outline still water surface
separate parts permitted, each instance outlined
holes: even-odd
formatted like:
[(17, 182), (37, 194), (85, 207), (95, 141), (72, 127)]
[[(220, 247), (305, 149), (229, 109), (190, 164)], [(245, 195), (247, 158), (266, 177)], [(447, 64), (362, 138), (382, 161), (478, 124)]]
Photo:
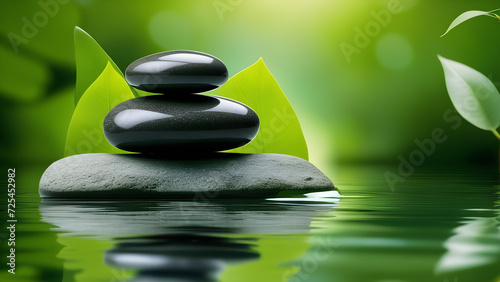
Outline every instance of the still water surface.
[(486, 169), (458, 169), (447, 172), (438, 171), (416, 172), (391, 190), (384, 177), (385, 169), (380, 167), (347, 167), (329, 174), (342, 195), (335, 192), (257, 200), (205, 200), (150, 201), (140, 200), (118, 201), (68, 201), (40, 200), (35, 192), (20, 195), (18, 234), (18, 273), (14, 278), (0, 273), (0, 281), (299, 281), (457, 281), (500, 281), (500, 185), (498, 171)]

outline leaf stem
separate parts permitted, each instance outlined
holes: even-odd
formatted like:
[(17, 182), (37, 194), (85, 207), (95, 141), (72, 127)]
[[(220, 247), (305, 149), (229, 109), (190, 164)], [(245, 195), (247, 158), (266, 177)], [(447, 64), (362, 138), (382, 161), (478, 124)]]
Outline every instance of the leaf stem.
[(490, 17), (496, 18), (500, 20), (499, 16), (493, 12), (496, 12), (500, 10), (500, 8), (498, 9), (497, 9), (487, 12), (490, 13), (486, 15), (488, 16), (492, 16)]
[(496, 129), (493, 129), (492, 131), (495, 136), (500, 140), (500, 135)]

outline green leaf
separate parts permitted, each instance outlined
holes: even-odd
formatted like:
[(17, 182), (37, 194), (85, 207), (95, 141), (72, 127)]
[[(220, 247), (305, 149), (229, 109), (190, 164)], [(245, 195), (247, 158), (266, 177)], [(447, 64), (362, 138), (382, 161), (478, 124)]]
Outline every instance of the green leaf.
[(308, 160), (308, 154), (307, 146), (297, 117), (288, 100), (275, 79), (265, 65), (261, 57), (256, 63), (232, 77), (227, 83), (218, 89), (211, 92), (211, 94), (229, 98), (243, 103), (252, 108), (258, 115), (260, 119), (260, 128), (258, 133), (254, 140), (245, 146), (235, 149), (229, 151), (231, 152), (244, 153), (276, 153), (292, 155)]
[(455, 108), (462, 116), (465, 119), (477, 127), (484, 130), (494, 130), (500, 126), (500, 94), (492, 82), (485, 76), (479, 72), (461, 63), (447, 59), (438, 55), (444, 70), (447, 89), (450, 97)]
[[(77, 26), (74, 30), (75, 52), (76, 65), (77, 69), (77, 74), (75, 96), (75, 105), (77, 105), (83, 94), (102, 72), (109, 63), (119, 75), (123, 77), (123, 74), (114, 62), (94, 39), (82, 29)], [(134, 96), (138, 96), (132, 88), (131, 90)]]
[(134, 98), (130, 88), (125, 80), (115, 69), (109, 61), (107, 66), (96, 80), (85, 92), (81, 98), (73, 114), (68, 131), (65, 150), (65, 156), (86, 153), (106, 152), (109, 153), (127, 153), (118, 149), (109, 144), (105, 138), (103, 132), (103, 121), (108, 112), (114, 107), (123, 101)]
[(487, 12), (483, 11), (476, 11), (472, 10), (474, 11), (468, 11), (463, 13), (456, 18), (451, 24), (445, 33), (442, 35), (440, 36), (442, 37), (448, 33), (451, 30), (460, 24), (470, 19), (480, 16), (484, 15), (494, 17), (494, 16), (490, 13), (494, 11)]

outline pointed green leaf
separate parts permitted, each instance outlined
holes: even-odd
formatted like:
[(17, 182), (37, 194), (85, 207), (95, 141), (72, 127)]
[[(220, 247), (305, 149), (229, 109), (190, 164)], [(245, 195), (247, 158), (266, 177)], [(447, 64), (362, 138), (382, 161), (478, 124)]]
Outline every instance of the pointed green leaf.
[(465, 119), (477, 127), (484, 130), (494, 130), (500, 126), (500, 94), (492, 82), (485, 76), (479, 72), (461, 63), (438, 56), (444, 70), (447, 89), (450, 97), (454, 106), (461, 115)]
[[(75, 54), (77, 73), (75, 96), (75, 105), (77, 105), (83, 94), (102, 72), (109, 63), (114, 68), (117, 73), (123, 77), (123, 74), (114, 62), (94, 39), (82, 29), (77, 26), (74, 30)], [(132, 88), (133, 95), (137, 97), (137, 95)]]
[(122, 76), (113, 67), (109, 61), (107, 65), (96, 81), (87, 89), (81, 98), (73, 114), (68, 131), (65, 150), (65, 156), (86, 153), (106, 152), (111, 153), (126, 153), (109, 144), (105, 138), (103, 132), (103, 121), (108, 112), (114, 107), (123, 101), (134, 98), (129, 86)]
[(276, 153), (292, 155), (308, 160), (308, 155), (307, 146), (297, 117), (288, 100), (275, 79), (265, 65), (261, 57), (256, 63), (232, 77), (226, 84), (211, 93), (212, 94), (232, 99), (244, 103), (253, 109), (258, 115), (260, 119), (260, 128), (258, 133), (254, 140), (245, 146), (235, 149), (229, 151), (231, 152), (244, 153)]
[(442, 35), (440, 36), (442, 37), (448, 33), (451, 30), (460, 24), (470, 19), (480, 16), (484, 15), (488, 16), (492, 16), (491, 13), (491, 12), (480, 11), (476, 11), (472, 10), (474, 11), (468, 11), (463, 13), (456, 18), (451, 24), (445, 33)]

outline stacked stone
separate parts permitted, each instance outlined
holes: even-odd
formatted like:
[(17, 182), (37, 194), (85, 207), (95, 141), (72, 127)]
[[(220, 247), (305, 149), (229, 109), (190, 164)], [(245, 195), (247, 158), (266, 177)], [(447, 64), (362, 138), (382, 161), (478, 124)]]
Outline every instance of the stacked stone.
[(203, 153), (233, 149), (249, 143), (257, 134), (259, 127), (259, 118), (251, 108), (239, 102), (224, 98), (199, 94), (222, 86), (228, 79), (227, 67), (216, 57), (203, 53), (191, 51), (170, 51), (147, 56), (137, 60), (129, 65), (125, 72), (125, 77), (129, 84), (138, 89), (149, 92), (161, 93), (162, 95), (140, 97), (123, 102), (111, 110), (104, 120), (104, 132), (107, 139), (112, 145), (120, 149), (133, 152), (168, 154), (184, 154)]
[(75, 155), (57, 161), (47, 168), (40, 181), (39, 192), (42, 197), (71, 198), (128, 198), (133, 197), (164, 198), (195, 196), (199, 201), (217, 197), (267, 197), (275, 195), (282, 191), (327, 191), (335, 188), (331, 181), (311, 163), (296, 157), (278, 154), (238, 154), (217, 152), (240, 147), (250, 142), (257, 134), (259, 127), (259, 118), (251, 108), (242, 103), (226, 98), (199, 94), (222, 86), (228, 79), (227, 67), (215, 56), (193, 51), (169, 51), (144, 57), (131, 63), (125, 72), (127, 82), (137, 89), (158, 94), (128, 100), (114, 107), (105, 117), (103, 127), (105, 136), (109, 143), (120, 149), (141, 154), (116, 154), (102, 153)]

